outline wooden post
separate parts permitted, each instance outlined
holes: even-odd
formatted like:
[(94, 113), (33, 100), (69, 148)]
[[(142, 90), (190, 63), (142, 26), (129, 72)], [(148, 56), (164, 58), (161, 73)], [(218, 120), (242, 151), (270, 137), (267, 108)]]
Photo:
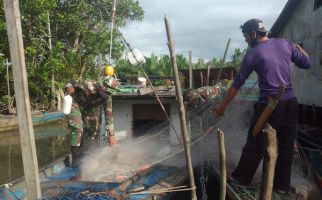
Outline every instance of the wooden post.
[(211, 63), (209, 63), (207, 67), (207, 73), (206, 86), (209, 86), (210, 84), (209, 85), (210, 81), (209, 83), (210, 71)]
[[(51, 105), (51, 110), (56, 110), (56, 102), (55, 97), (56, 97), (55, 80), (55, 71), (52, 67), (51, 72)], [(48, 10), (47, 13), (47, 21), (46, 23), (47, 27), (48, 41), (49, 57), (52, 57), (52, 36), (51, 31), (50, 14)]]
[(10, 87), (9, 72), (9, 67), (11, 64), (10, 62), (9, 64), (7, 57), (6, 60), (6, 64), (7, 80), (7, 86), (8, 100), (7, 99), (8, 105), (8, 112), (11, 113), (12, 113), (11, 104), (11, 100)]
[(224, 68), (227, 53), (229, 45), (231, 41), (231, 39), (229, 38), (226, 46), (223, 58), (221, 64), (218, 74), (216, 80), (216, 82), (217, 84), (220, 79), (222, 71), (223, 66)]
[(224, 132), (218, 128), (217, 130), (218, 144), (219, 148), (220, 164), (220, 196), (219, 200), (225, 200), (226, 198), (226, 182), (227, 178), (226, 161), (226, 155), (224, 139)]
[(102, 58), (102, 53), (99, 53), (98, 56), (98, 74), (97, 81), (100, 82), (101, 76), (102, 67), (103, 63)]
[(200, 73), (200, 77), (201, 83), (200, 81), (201, 86), (199, 87), (203, 87), (204, 86), (203, 82), (204, 84), (204, 80), (202, 70)]
[(116, 10), (116, 0), (113, 0), (112, 3), (112, 11), (111, 20), (110, 35), (110, 42), (109, 57), (109, 64), (111, 64), (112, 56), (113, 39), (113, 35), (114, 21)]
[(188, 135), (186, 119), (185, 112), (181, 90), (177, 65), (176, 59), (176, 55), (175, 51), (174, 44), (172, 37), (171, 29), (166, 16), (165, 19), (165, 23), (168, 41), (168, 45), (170, 53), (173, 71), (175, 76), (175, 82), (177, 99), (179, 107), (180, 119), (181, 124), (182, 134), (184, 140), (184, 144), (186, 161), (188, 172), (190, 182), (191, 192), (191, 199), (193, 200), (197, 200), (196, 190), (195, 186), (193, 170), (192, 165), (191, 155), (190, 148), (190, 140)]
[(261, 185), (260, 200), (271, 200), (272, 198), (273, 182), (274, 178), (275, 168), (277, 156), (277, 147), (276, 130), (272, 128), (267, 122), (263, 131), (265, 135), (265, 149), (263, 163), (262, 180)]
[(24, 50), (22, 36), (21, 24), (19, 6), (19, 0), (3, 0), (9, 43), (14, 81), (14, 86), (16, 98), (17, 112), (18, 119), (22, 153), (24, 172), (26, 183), (27, 199), (41, 199), (41, 194), (38, 170), (38, 166), (34, 134), (32, 123), (28, 85), (25, 62)]
[(8, 155), (8, 176), (9, 182), (13, 181), (10, 179), (12, 179), (11, 172), (11, 145), (9, 142)]
[(193, 78), (192, 63), (192, 53), (193, 52), (189, 51), (189, 88), (193, 88)]

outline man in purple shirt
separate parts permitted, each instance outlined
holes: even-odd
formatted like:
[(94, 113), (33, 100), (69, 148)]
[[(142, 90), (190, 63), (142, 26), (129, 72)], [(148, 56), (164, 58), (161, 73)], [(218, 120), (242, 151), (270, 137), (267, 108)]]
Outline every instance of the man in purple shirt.
[(297, 100), (292, 89), (290, 66), (293, 63), (300, 68), (306, 69), (310, 67), (310, 61), (307, 53), (298, 45), (292, 43), (284, 39), (271, 39), (267, 37), (267, 32), (264, 27), (262, 21), (258, 19), (251, 19), (244, 23), (241, 27), (245, 40), (251, 48), (247, 52), (243, 59), (240, 69), (224, 100), (213, 109), (216, 116), (220, 116), (224, 114), (225, 108), (236, 95), (240, 87), (244, 84), (250, 73), (254, 71), (257, 73), (260, 92), (259, 100), (254, 104), (254, 112), (246, 143), (243, 148), (241, 157), (238, 165), (231, 175), (233, 179), (242, 185), (249, 185), (263, 156), (264, 137), (263, 134), (259, 134), (253, 138), (252, 131), (260, 115), (268, 102), (267, 96), (277, 96), (280, 86), (285, 86), (285, 92), (280, 98), (278, 103), (267, 121), (276, 131), (278, 142), (278, 155), (276, 163), (274, 182), (274, 189), (286, 192), (290, 189), (290, 182), (294, 140), (296, 131), (298, 112)]

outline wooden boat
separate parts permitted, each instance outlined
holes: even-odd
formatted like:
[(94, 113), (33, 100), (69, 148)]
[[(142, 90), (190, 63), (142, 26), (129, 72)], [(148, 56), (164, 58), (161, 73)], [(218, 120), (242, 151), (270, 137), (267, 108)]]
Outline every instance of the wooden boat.
[[(76, 196), (80, 198), (87, 198), (95, 196), (102, 199), (112, 198), (127, 199), (170, 199), (169, 193), (178, 190), (187, 190), (191, 189), (183, 185), (187, 178), (187, 174), (184, 167), (169, 167), (169, 165), (163, 165), (166, 159), (168, 163), (183, 162), (182, 148), (178, 148), (169, 152), (163, 159), (152, 163), (144, 164), (143, 163), (134, 170), (132, 169), (126, 172), (117, 173), (111, 170), (99, 177), (91, 176), (92, 180), (69, 180), (78, 173), (74, 168), (65, 168), (61, 160), (58, 167), (52, 166), (40, 171), (42, 193), (44, 199), (69, 198), (73, 200)], [(212, 138), (216, 129), (215, 128), (219, 126), (225, 130), (221, 120), (215, 119), (211, 113), (211, 108), (216, 101), (207, 102), (202, 106), (200, 106), (201, 110), (195, 110), (189, 114), (190, 130), (198, 134), (191, 135), (191, 141), (192, 151), (198, 152), (197, 144), (201, 142), (210, 142), (205, 146), (215, 146), (216, 141)], [(251, 187), (243, 187), (230, 182), (227, 184), (227, 194), (230, 199), (249, 199), (253, 200), (258, 199), (260, 181), (256, 178)], [(0, 198), (9, 199), (8, 197), (15, 199), (23, 199), (25, 194), (23, 188), (18, 186), (17, 181), (11, 184), (3, 185), (0, 190)], [(144, 139), (138, 138), (131, 142), (132, 144), (141, 145), (148, 142), (151, 138), (161, 142), (160, 138), (165, 133), (161, 132), (148, 135)], [(300, 195), (308, 195), (310, 188), (306, 187), (302, 190), (298, 189), (292, 196), (286, 197), (280, 194), (274, 193), (275, 199), (293, 199)], [(219, 166), (218, 163), (218, 157), (213, 159), (214, 166)], [(304, 179), (295, 172), (292, 179), (297, 178)], [(114, 161), (119, 156), (117, 155), (108, 159)], [(231, 136), (236, 140), (240, 139), (235, 134)], [(227, 166), (231, 167), (231, 161), (228, 160)], [(132, 164), (123, 162), (124, 167)], [(215, 167), (216, 173), (219, 177), (218, 168)], [(156, 152), (148, 152), (155, 156)], [(159, 130), (164, 130), (160, 127), (155, 128)], [(226, 135), (226, 141), (230, 137)], [(107, 163), (103, 159), (102, 163)], [(49, 172), (58, 172), (56, 173), (48, 173)], [(193, 155), (193, 158), (198, 157)], [(162, 146), (166, 144), (159, 144)], [(240, 148), (235, 146), (234, 148)]]
[[(168, 193), (165, 193), (166, 187), (170, 191), (176, 188), (175, 186), (183, 182), (186, 178), (186, 171), (179, 168), (157, 165), (145, 170), (141, 170), (131, 177), (118, 182), (104, 181), (105, 182), (95, 181), (86, 181), (72, 180), (75, 176), (79, 174), (79, 169), (75, 168), (65, 167), (63, 158), (40, 170), (39, 174), (43, 199), (57, 199), (64, 198), (74, 199), (77, 197), (83, 199), (91, 198), (92, 199), (110, 199), (107, 197), (112, 197), (120, 199), (152, 199), (167, 199)], [(25, 199), (26, 197), (25, 180), (22, 178), (10, 183), (0, 186), (0, 199), (16, 200)]]
[[(44, 112), (39, 111), (35, 112), (32, 112), (32, 117), (33, 125), (40, 125), (48, 122), (52, 122), (56, 120), (59, 120), (64, 118), (64, 114), (60, 111), (48, 112)], [(1, 113), (0, 118), (0, 132), (9, 131), (13, 130), (18, 129), (18, 121), (17, 116), (13, 114), (9, 115), (2, 115)]]

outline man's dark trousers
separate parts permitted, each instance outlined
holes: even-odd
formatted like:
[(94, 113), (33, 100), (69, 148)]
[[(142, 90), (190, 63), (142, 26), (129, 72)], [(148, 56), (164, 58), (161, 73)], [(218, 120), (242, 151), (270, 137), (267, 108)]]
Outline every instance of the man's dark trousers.
[[(267, 121), (276, 131), (278, 143), (278, 154), (275, 171), (274, 182), (274, 189), (285, 191), (288, 191), (290, 187), (291, 171), (293, 152), (294, 139), (295, 139), (298, 114), (298, 106), (296, 97), (288, 100), (280, 101), (279, 102)], [(261, 103), (256, 103), (254, 106), (254, 112), (246, 143), (243, 148), (241, 157), (238, 166), (232, 174), (233, 178), (241, 184), (244, 185), (249, 185), (263, 157), (264, 145), (264, 135), (260, 133), (253, 139), (252, 131), (261, 113), (267, 104)]]

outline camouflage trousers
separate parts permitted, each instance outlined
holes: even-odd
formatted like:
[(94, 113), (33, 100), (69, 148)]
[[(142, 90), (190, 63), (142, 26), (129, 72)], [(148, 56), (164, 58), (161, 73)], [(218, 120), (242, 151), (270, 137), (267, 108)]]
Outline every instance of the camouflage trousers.
[(95, 107), (89, 110), (84, 110), (82, 111), (84, 126), (84, 131), (85, 131), (89, 132), (87, 133), (89, 137), (97, 137), (97, 136), (99, 132), (99, 115), (100, 107)]
[(112, 97), (113, 96), (109, 95), (106, 101), (105, 108), (105, 116), (106, 126), (105, 128), (109, 136), (110, 135), (114, 135), (114, 130), (113, 119), (112, 102)]
[(83, 133), (83, 128), (82, 117), (81, 113), (79, 109), (75, 109), (77, 110), (74, 110), (69, 114), (67, 118), (68, 128), (70, 132), (71, 136), (70, 145), (73, 146), (80, 146)]

